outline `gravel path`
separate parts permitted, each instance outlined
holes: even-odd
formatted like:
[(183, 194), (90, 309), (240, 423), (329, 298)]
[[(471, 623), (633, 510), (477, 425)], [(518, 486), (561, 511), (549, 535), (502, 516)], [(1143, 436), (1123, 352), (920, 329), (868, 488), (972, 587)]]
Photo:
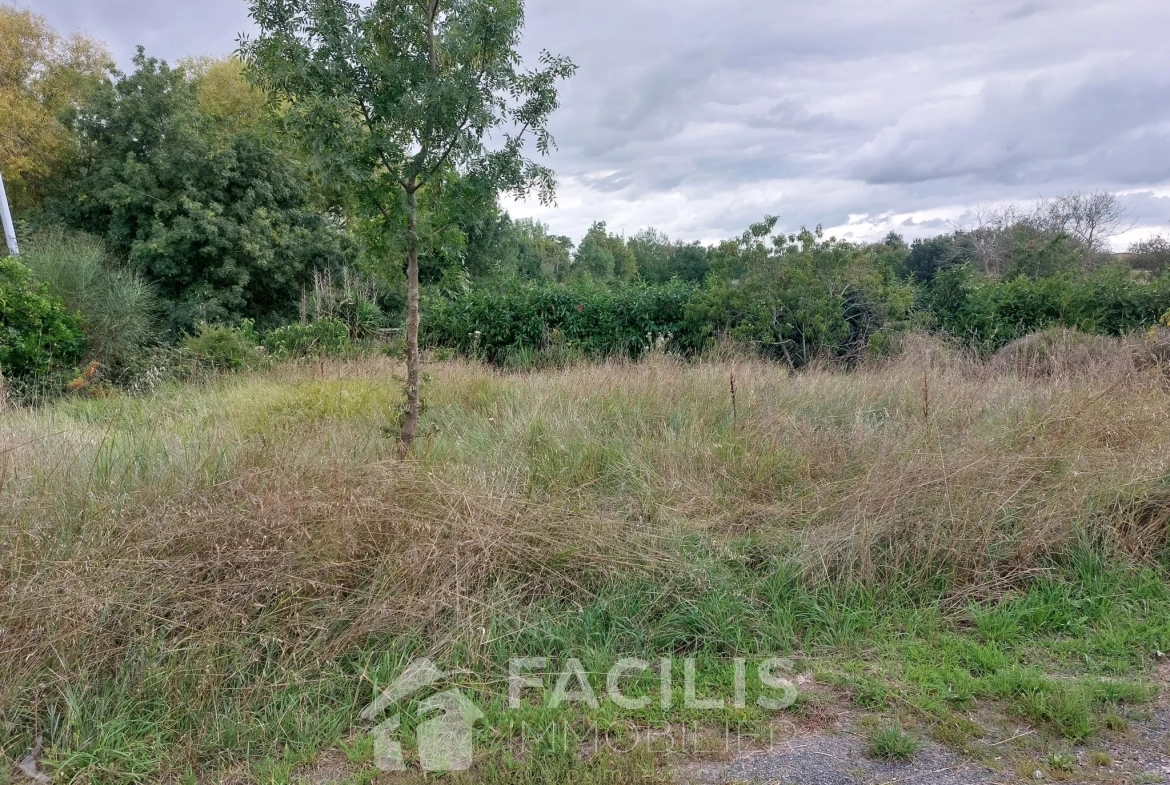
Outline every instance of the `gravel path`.
[(679, 785), (727, 785), (731, 783), (756, 783), (772, 785), (845, 785), (886, 783), (891, 784), (929, 783), (933, 785), (972, 785), (1001, 782), (990, 769), (964, 761), (952, 752), (935, 745), (924, 747), (911, 763), (900, 765), (870, 760), (865, 754), (865, 743), (853, 737), (817, 735), (795, 739), (772, 750), (740, 756), (727, 763), (693, 765), (677, 773)]
[(678, 785), (999, 785), (1040, 781), (1110, 785), (1170, 785), (1170, 703), (1163, 702), (1153, 709), (1148, 720), (1133, 723), (1127, 733), (1091, 747), (1109, 753), (1113, 762), (1106, 767), (1092, 764), (1088, 749), (1076, 750), (1073, 771), (1055, 772), (1045, 766), (1039, 747), (1027, 747), (1024, 740), (1018, 745), (999, 745), (990, 739), (978, 744), (995, 769), (959, 755), (938, 744), (926, 741), (910, 763), (898, 764), (872, 760), (866, 754), (866, 742), (849, 732), (817, 732), (776, 743), (771, 749), (740, 754), (724, 762), (683, 764), (674, 773)]

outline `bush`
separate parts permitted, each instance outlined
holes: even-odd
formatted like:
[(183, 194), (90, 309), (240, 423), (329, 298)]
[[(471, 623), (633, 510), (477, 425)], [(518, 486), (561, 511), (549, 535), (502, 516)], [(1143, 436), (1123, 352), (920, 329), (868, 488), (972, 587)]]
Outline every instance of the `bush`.
[(912, 302), (911, 286), (897, 280), (885, 248), (867, 247), (825, 238), (821, 232), (802, 231), (799, 235), (771, 236), (775, 220), (770, 218), (734, 243), (725, 243), (716, 256), (717, 269), (707, 285), (687, 306), (682, 339), (690, 353), (699, 353), (721, 334), (756, 347), (762, 355), (799, 368), (821, 357), (839, 357), (851, 362), (890, 351), (892, 330), (901, 329)]
[(313, 275), (313, 288), (311, 292), (306, 291), (302, 296), (300, 315), (303, 324), (328, 320), (341, 323), (347, 330), (349, 338), (356, 340), (374, 337), (387, 320), (379, 304), (378, 288), (372, 280), (348, 268), (343, 268), (340, 280), (336, 280), (328, 269), (315, 271)]
[(517, 279), (509, 279), (489, 286), (445, 296), (432, 293), (425, 303), (422, 340), (430, 348), (450, 347), (468, 356), (477, 356), (495, 364), (526, 365), (525, 359), (546, 356), (602, 358), (617, 355), (638, 358), (660, 339), (678, 335), (686, 307), (697, 288), (691, 284), (676, 282), (660, 286), (633, 285), (614, 290), (584, 281), (571, 286), (541, 284)]
[(342, 356), (352, 354), (355, 348), (350, 339), (349, 330), (345, 322), (335, 319), (324, 319), (308, 324), (293, 324), (266, 332), (262, 344), (273, 357)]
[(1170, 274), (1149, 282), (1134, 279), (1124, 268), (1108, 267), (1086, 276), (1065, 275), (1033, 279), (1022, 277), (1000, 280), (979, 276), (968, 264), (939, 272), (932, 284), (921, 291), (919, 307), (932, 315), (937, 328), (961, 339), (987, 356), (1017, 339), (1055, 327), (1064, 327), (1088, 333), (1120, 336), (1153, 326), (1170, 305)]
[(217, 370), (239, 370), (255, 364), (260, 358), (257, 336), (251, 321), (245, 319), (239, 327), (203, 324), (198, 326), (196, 336), (185, 336), (181, 343), (181, 350), (198, 365)]
[(81, 360), (86, 348), (85, 337), (75, 317), (68, 312), (60, 300), (48, 294), (34, 281), (28, 268), (12, 257), (0, 260), (0, 366), (8, 379), (16, 381), (42, 379), (74, 365)]
[(82, 141), (86, 159), (75, 177), (61, 180), (47, 203), (51, 217), (62, 223), (103, 237), (112, 251), (129, 260), (155, 285), (160, 299), (162, 323), (171, 337), (178, 338), (201, 323), (234, 324), (244, 317), (275, 325), (296, 317), (299, 293), (310, 283), (314, 267), (340, 267), (351, 251), (350, 239), (338, 222), (318, 209), (305, 162), (291, 147), (287, 137), (260, 123), (233, 127), (208, 114), (200, 103), (199, 86), (182, 68), (172, 68), (139, 52), (133, 73), (117, 76), (73, 113), (73, 129)]
[(157, 301), (153, 287), (135, 272), (111, 266), (101, 241), (82, 233), (68, 233), (57, 230), (38, 235), (27, 243), (22, 260), (53, 296), (59, 297), (70, 310), (78, 314), (89, 343), (89, 358), (111, 368), (121, 370), (128, 366), (133, 358), (154, 336)]

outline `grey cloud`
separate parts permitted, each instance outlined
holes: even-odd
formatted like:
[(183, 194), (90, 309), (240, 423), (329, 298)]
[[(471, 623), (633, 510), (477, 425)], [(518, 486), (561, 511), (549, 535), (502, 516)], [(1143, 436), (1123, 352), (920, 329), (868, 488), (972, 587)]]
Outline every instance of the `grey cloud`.
[(1022, 4), (1017, 8), (1006, 13), (1003, 17), (1005, 21), (1015, 21), (1022, 20), (1041, 13), (1045, 11), (1046, 7), (1040, 3), (1030, 2)]
[(1043, 184), (1082, 173), (1096, 179), (1109, 179), (1120, 185), (1165, 181), (1170, 157), (1165, 121), (1170, 120), (1170, 78), (1136, 73), (1095, 76), (1071, 88), (1056, 77), (1034, 78), (1021, 85), (1006, 83), (988, 85), (969, 115), (950, 122), (935, 122), (927, 108), (905, 124), (883, 130), (859, 152), (851, 174), (872, 183), (911, 183), (943, 178), (969, 176), (1007, 184)]

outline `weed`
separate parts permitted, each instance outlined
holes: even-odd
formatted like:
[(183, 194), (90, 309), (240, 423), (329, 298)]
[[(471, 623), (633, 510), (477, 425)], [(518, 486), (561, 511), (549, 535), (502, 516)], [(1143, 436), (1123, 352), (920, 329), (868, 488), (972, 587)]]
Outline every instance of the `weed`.
[(1076, 757), (1064, 751), (1055, 750), (1048, 753), (1046, 760), (1048, 767), (1054, 771), (1061, 772), (1069, 772), (1073, 770), (1076, 763)]
[(899, 723), (879, 728), (870, 733), (868, 739), (868, 753), (871, 757), (884, 760), (901, 761), (905, 762), (911, 760), (917, 752), (920, 745), (916, 739), (903, 731)]
[(1113, 764), (1112, 756), (1108, 752), (1101, 750), (1091, 750), (1088, 755), (1088, 759), (1091, 765), (1098, 767), (1107, 767)]

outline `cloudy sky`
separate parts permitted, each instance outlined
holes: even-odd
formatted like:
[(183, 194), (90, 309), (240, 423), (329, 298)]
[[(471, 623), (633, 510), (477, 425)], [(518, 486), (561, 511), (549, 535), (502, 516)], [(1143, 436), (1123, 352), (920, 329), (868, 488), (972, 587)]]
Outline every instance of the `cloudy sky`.
[[(735, 235), (766, 214), (779, 214), (786, 228), (822, 223), (836, 235), (871, 239), (894, 229), (912, 237), (941, 232), (979, 206), (1102, 188), (1122, 192), (1137, 228), (1117, 244), (1153, 231), (1170, 231), (1170, 2), (1163, 0), (546, 0), (529, 0), (525, 49), (530, 56), (545, 48), (574, 58), (581, 71), (563, 90), (563, 107), (552, 124), (559, 148), (551, 163), (561, 176), (558, 206), (512, 205), (512, 214), (538, 216), (557, 232), (579, 238), (594, 219), (628, 233), (650, 224), (680, 239), (712, 240)], [(24, 0), (61, 31), (85, 30), (104, 39), (124, 64), (139, 43), (161, 58), (230, 52), (249, 22), (243, 0)]]

